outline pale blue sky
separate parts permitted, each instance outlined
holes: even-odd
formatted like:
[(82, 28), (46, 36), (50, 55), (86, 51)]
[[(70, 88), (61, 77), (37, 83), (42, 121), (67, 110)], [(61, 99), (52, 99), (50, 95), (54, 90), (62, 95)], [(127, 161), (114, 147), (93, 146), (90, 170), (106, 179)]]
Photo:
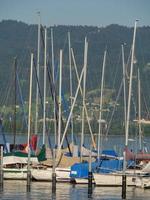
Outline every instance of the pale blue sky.
[(37, 16), (36, 12), (39, 11), (41, 12), (41, 19), (42, 23), (49, 26), (54, 24), (59, 25), (82, 25), (105, 26), (113, 23), (122, 25), (133, 26), (135, 19), (139, 19), (139, 25), (141, 26), (146, 25), (150, 25), (150, 0), (0, 0), (0, 21), (4, 19), (12, 19), (22, 21), (31, 24), (37, 23)]

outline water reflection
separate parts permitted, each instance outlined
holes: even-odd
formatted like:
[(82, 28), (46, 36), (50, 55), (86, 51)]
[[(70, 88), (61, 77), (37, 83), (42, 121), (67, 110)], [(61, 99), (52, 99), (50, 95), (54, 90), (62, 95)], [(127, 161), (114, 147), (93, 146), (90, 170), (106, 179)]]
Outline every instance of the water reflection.
[[(83, 200), (87, 199), (92, 200), (101, 200), (99, 199), (106, 200), (117, 200), (121, 199), (121, 188), (119, 187), (107, 188), (109, 187), (93, 187), (93, 192), (91, 196), (88, 196), (88, 189), (87, 185), (79, 185), (63, 184), (61, 183), (57, 184), (56, 189), (56, 194), (52, 194), (52, 190), (51, 183), (47, 182), (32, 182), (31, 185), (31, 192), (27, 192), (26, 183), (26, 181), (6, 181), (5, 179), (4, 184), (3, 191), (0, 191), (0, 199), (5, 200), (15, 199), (18, 200), (35, 200), (39, 199), (44, 200), (70, 200), (68, 199), (75, 200)], [(130, 188), (127, 188), (127, 199), (136, 200), (149, 200), (150, 198), (150, 190), (145, 190), (137, 188), (132, 187), (128, 187)], [(107, 149), (112, 149), (116, 148), (117, 153), (122, 152), (124, 145), (124, 136), (109, 136), (109, 140), (108, 141), (104, 141), (103, 146)], [(17, 137), (18, 143), (20, 142), (24, 142), (25, 140), (25, 136), (21, 135)], [(12, 140), (12, 136), (8, 135), (7, 134), (7, 138), (10, 144)], [(146, 137), (147, 142), (149, 145), (150, 141), (150, 137)], [(89, 137), (86, 137), (85, 140), (87, 145), (89, 144), (88, 141)], [(136, 144), (135, 143), (131, 143), (129, 147), (133, 149), (135, 149), (131, 146)]]
[[(114, 187), (110, 188), (106, 187), (93, 187), (93, 194), (90, 196), (88, 196), (88, 189), (87, 185), (73, 185), (69, 184), (57, 183), (56, 194), (52, 194), (52, 190), (51, 183), (47, 182), (32, 182), (31, 185), (31, 192), (27, 192), (26, 187), (26, 181), (8, 181), (4, 180), (4, 186), (3, 190), (0, 194), (2, 200), (15, 200), (13, 199), (20, 200), (51, 200), (83, 200), (87, 199), (92, 200), (120, 200), (121, 198), (121, 187)], [(150, 190), (144, 190), (139, 188), (129, 187), (127, 189), (127, 199), (138, 200), (149, 200), (150, 194)]]

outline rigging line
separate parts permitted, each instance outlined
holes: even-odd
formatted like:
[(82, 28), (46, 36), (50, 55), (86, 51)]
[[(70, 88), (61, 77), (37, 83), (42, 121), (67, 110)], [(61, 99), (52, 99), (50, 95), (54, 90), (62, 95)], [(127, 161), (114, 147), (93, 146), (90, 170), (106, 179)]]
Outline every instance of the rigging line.
[(135, 119), (137, 116), (137, 110), (134, 96), (133, 92), (131, 92), (131, 98), (134, 110), (135, 114)]
[(34, 33), (34, 31), (33, 31), (31, 26), (28, 26), (25, 31), (25, 35), (26, 37), (24, 39), (23, 43), (24, 47), (25, 47), (27, 48), (22, 48), (20, 53), (19, 56), (20, 60), (19, 61), (20, 69), (19, 73), (21, 72), (21, 76), (19, 75), (21, 81), (22, 77), (23, 78), (26, 80), (24, 73), (25, 68), (23, 67), (25, 62), (26, 62), (28, 56), (30, 56), (30, 53), (32, 49), (32, 45), (31, 47), (32, 43), (31, 45), (32, 41), (31, 43), (32, 36)]
[[(52, 77), (52, 73), (49, 67), (48, 67), (50, 64), (48, 61), (47, 67), (48, 77), (49, 82), (50, 90), (52, 97), (53, 101), (54, 99), (54, 93), (55, 95), (55, 102), (56, 110), (56, 114), (57, 128), (58, 126), (58, 102), (56, 93), (55, 86), (52, 80), (53, 80)], [(67, 142), (67, 146), (69, 150), (70, 155), (71, 154), (71, 150), (69, 144), (69, 142), (67, 136), (65, 136), (66, 142)], [(61, 117), (62, 127), (64, 131), (64, 123), (62, 117), (61, 115)], [(55, 93), (54, 91), (55, 89)]]
[[(62, 90), (62, 99), (64, 110), (65, 115), (68, 119), (69, 113), (69, 107), (68, 103), (65, 98), (65, 96)], [(70, 129), (71, 127), (71, 122), (70, 124)]]
[(27, 128), (28, 125), (27, 120), (27, 116), (25, 110), (24, 106), (25, 108), (24, 103), (24, 102), (22, 93), (19, 79), (18, 72), (16, 72), (16, 76), (18, 85), (19, 94), (22, 106), (22, 109), (23, 113), (26, 126)]
[[(55, 86), (52, 80), (54, 79), (52, 79), (52, 75), (51, 71), (48, 66), (49, 66), (49, 62), (48, 61), (47, 68), (47, 72), (49, 83), (50, 88), (49, 88), (51, 96), (52, 96), (52, 100), (54, 100), (54, 94), (55, 96), (55, 100), (57, 98), (56, 89), (55, 91)], [(55, 101), (56, 116), (57, 128), (58, 126), (58, 103), (59, 102)]]
[[(40, 31), (41, 31), (41, 40), (42, 40), (43, 48), (45, 48), (45, 40), (44, 40), (44, 35), (43, 34), (44, 29), (43, 26), (41, 25), (41, 30)], [(49, 140), (49, 145), (50, 145), (50, 147), (52, 147), (51, 143), (50, 138), (48, 134), (49, 130), (46, 123), (46, 133), (47, 133), (48, 139)], [(42, 110), (44, 108), (43, 102), (42, 102)], [(48, 65), (46, 65), (48, 70)], [(42, 97), (42, 94), (39, 95)], [(53, 154), (53, 151), (52, 151), (52, 154)], [(46, 61), (47, 62), (47, 61)], [(36, 72), (37, 73), (37, 72)], [(37, 75), (37, 74), (36, 74)], [(38, 77), (37, 77), (38, 78)], [(39, 85), (39, 84), (38, 84)]]
[(120, 96), (123, 85), (123, 79), (122, 79), (118, 93), (118, 94), (115, 101), (115, 105), (111, 116), (110, 120), (108, 124), (108, 127), (106, 132), (106, 136), (107, 138), (110, 128), (111, 124), (115, 111), (116, 106)]
[[(8, 148), (7, 148), (7, 141), (5, 136), (5, 132), (4, 131), (3, 125), (1, 120), (1, 124), (0, 124), (0, 133), (2, 134), (2, 137), (3, 137), (3, 142), (4, 142), (4, 150), (6, 150), (6, 153), (8, 153)], [(2, 119), (1, 119), (2, 120)]]
[[(7, 93), (5, 97), (3, 98), (2, 102), (5, 102), (6, 103), (9, 96), (12, 90), (12, 87), (14, 84), (15, 79), (14, 81), (14, 75), (13, 75), (10, 82), (8, 84), (5, 90), (7, 91)], [(18, 69), (17, 70), (18, 72)]]
[(137, 43), (136, 41), (138, 48), (139, 46), (138, 50), (139, 49), (140, 54), (142, 58), (141, 61), (142, 59), (142, 63), (145, 63), (145, 59), (144, 54), (142, 50), (145, 48), (143, 47), (142, 46), (142, 42), (140, 34), (140, 30), (141, 32), (140, 27), (137, 32), (137, 40), (136, 38)]
[(14, 60), (14, 121), (13, 119), (14, 122), (13, 127), (14, 125), (13, 129), (14, 133), (13, 144), (13, 148), (15, 151), (16, 141), (16, 118), (17, 120), (16, 116), (17, 112), (16, 108), (17, 102), (17, 94), (16, 96), (17, 92), (17, 85), (16, 72), (18, 67), (16, 66), (18, 65), (17, 61), (17, 57), (15, 57)]
[[(134, 109), (135, 114), (135, 118), (136, 118), (137, 110), (135, 100), (133, 93), (133, 90), (131, 94), (131, 99)], [(133, 49), (130, 49), (130, 51), (127, 62), (126, 67), (127, 65), (126, 70), (127, 81), (129, 78), (129, 74), (128, 76), (127, 68), (129, 67), (129, 63), (132, 51), (131, 50)], [(129, 85), (129, 82), (128, 83)]]
[[(107, 72), (105, 76), (105, 82), (108, 84), (106, 85), (110, 87), (109, 82), (113, 82), (112, 78), (113, 76), (114, 71), (113, 73), (112, 70), (110, 67), (112, 65), (113, 65), (115, 64), (111, 61), (110, 56), (110, 52), (108, 52), (107, 55), (107, 64), (109, 67), (107, 70)], [(107, 83), (106, 79), (107, 80), (106, 78), (108, 73), (109, 73), (109, 77), (108, 75), (110, 81)], [(104, 48), (107, 49), (107, 46)], [(111, 83), (111, 85), (112, 85), (112, 84)]]
[(5, 88), (7, 92), (5, 93), (3, 92), (4, 88), (1, 87), (1, 91), (0, 94), (4, 94), (0, 96), (2, 97), (0, 100), (1, 101), (0, 104), (1, 106), (4, 105), (4, 101), (6, 105), (6, 101), (9, 91), (10, 93), (10, 88), (12, 85), (11, 81), (12, 82), (12, 80), (8, 82), (7, 83), (6, 87)]
[[(112, 90), (113, 90), (117, 91), (115, 90), (119, 88), (115, 88), (115, 85), (117, 77), (118, 69), (121, 56), (121, 51), (120, 49), (119, 58), (116, 65), (117, 66), (115, 71), (114, 74), (113, 78), (114, 77), (113, 82), (112, 86), (113, 84)], [(106, 119), (107, 122), (111, 113), (109, 112), (107, 112)]]
[[(5, 86), (4, 90), (2, 87), (2, 92), (3, 90), (7, 91), (7, 93), (5, 97), (4, 96), (2, 100), (1, 98), (1, 105), (8, 100), (8, 97), (10, 93), (12, 84), (11, 82), (7, 81), (7, 86)], [(29, 40), (30, 40), (30, 36), (32, 33), (32, 27), (29, 27), (29, 25), (26, 29), (26, 37), (24, 41), (24, 46), (28, 46)], [(27, 52), (25, 50), (25, 48), (21, 49), (23, 50), (21, 54), (19, 55), (24, 55), (22, 57), (24, 58), (25, 57), (25, 53), (23, 52)], [(21, 60), (23, 60), (22, 58)], [(4, 92), (3, 93), (4, 95)]]
[[(146, 102), (150, 102), (150, 94), (149, 96), (148, 92), (145, 92), (150, 90), (149, 83), (149, 72), (148, 74), (146, 70), (145, 72), (142, 73), (142, 78), (144, 87), (146, 87), (142, 90), (143, 92), (143, 96), (145, 96), (146, 101), (145, 99)], [(148, 106), (149, 108), (149, 105)]]
[[(48, 59), (47, 63), (47, 72), (49, 83), (51, 93), (53, 101), (54, 99), (54, 95), (55, 93), (55, 98), (56, 102), (55, 100), (56, 106), (56, 120), (58, 123), (58, 102), (56, 94), (56, 89), (54, 94), (54, 92), (55, 86), (52, 80), (53, 80), (52, 77), (52, 73), (49, 67), (48, 66), (50, 66), (50, 63)], [(65, 136), (65, 141), (66, 139), (68, 149), (70, 154), (71, 154), (71, 151), (69, 143), (67, 136)], [(41, 30), (41, 35), (43, 47), (44, 47), (45, 43), (44, 45), (44, 38), (43, 33)], [(64, 131), (64, 123), (61, 115), (62, 127)], [(58, 124), (57, 125), (58, 127)]]
[[(3, 103), (3, 106), (5, 101), (5, 105), (8, 100), (9, 95), (11, 94), (12, 88), (14, 84), (14, 72), (12, 69), (11, 73), (13, 74), (11, 77), (10, 83), (9, 81), (8, 83), (8, 87), (6, 89), (7, 93), (4, 95), (7, 95), (3, 98), (2, 105)], [(14, 59), (13, 61), (13, 66), (14, 64)]]
[[(93, 135), (92, 129), (90, 124), (89, 119), (87, 108), (84, 100), (84, 104), (85, 114), (87, 119), (89, 130), (90, 132), (93, 145), (93, 146), (96, 150), (96, 146), (95, 141)], [(78, 82), (79, 87), (78, 85), (77, 88), (78, 90), (78, 86), (80, 91), (80, 92), (83, 97), (83, 94), (81, 86), (80, 78), (78, 73), (75, 59), (73, 50), (71, 47), (72, 59), (73, 57), (73, 62), (75, 69), (76, 75)], [(81, 73), (82, 73), (83, 69), (82, 69)], [(81, 76), (81, 74), (79, 75)]]
[[(53, 80), (52, 77), (52, 73), (49, 67), (48, 67), (50, 64), (48, 60), (47, 69), (47, 73), (49, 82), (50, 90), (52, 97), (53, 101), (54, 99), (54, 93), (55, 95), (55, 100), (56, 112), (56, 116), (57, 128), (58, 126), (58, 101), (56, 93), (55, 86), (52, 80)], [(71, 156), (71, 151), (69, 143), (67, 136), (65, 136), (65, 141), (66, 139), (68, 149)], [(65, 127), (64, 126), (64, 122), (62, 117), (61, 115), (61, 120), (63, 131)], [(55, 93), (54, 91), (55, 89)]]
[(119, 57), (117, 61), (116, 68), (115, 72), (113, 77), (114, 77), (113, 82), (112, 86), (113, 85), (112, 89), (115, 89), (115, 85), (118, 71), (119, 64), (121, 56), (121, 51), (120, 49)]
[[(131, 100), (132, 102), (135, 115), (134, 118), (138, 117), (137, 116), (137, 109), (134, 96), (135, 96), (133, 92), (135, 90), (132, 90), (131, 95)], [(137, 84), (136, 83), (136, 85), (137, 85)], [(133, 84), (133, 86), (134, 86), (134, 85)]]
[[(68, 37), (67, 36), (68, 32), (67, 30), (66, 34), (65, 41), (64, 39), (63, 47), (60, 49), (65, 50), (67, 43), (68, 39), (67, 41)], [(52, 27), (53, 29), (54, 31), (54, 27)]]
[[(44, 106), (43, 105), (43, 100), (40, 87), (39, 80), (37, 75), (36, 64), (34, 58), (33, 61), (33, 65), (35, 72), (35, 76), (38, 86), (40, 99), (41, 101), (40, 100), (42, 108), (42, 110)], [(51, 141), (49, 136), (48, 135), (48, 129), (46, 124), (46, 133), (48, 137), (49, 145), (51, 150), (52, 156), (53, 154), (53, 153)]]
[(147, 105), (145, 97), (143, 92), (142, 91), (143, 101), (144, 99), (144, 105), (147, 113), (147, 117), (149, 120), (150, 116), (150, 111)]
[[(23, 59), (24, 57), (25, 59), (27, 54), (29, 56), (32, 49), (33, 48), (29, 45), (32, 45), (32, 41), (31, 43), (32, 39), (32, 34), (34, 34), (34, 31), (32, 27), (30, 26), (28, 26), (25, 31), (25, 35), (26, 37), (23, 42), (24, 42), (23, 46), (28, 48), (22, 48), (22, 51), (20, 55), (22, 56), (22, 59), (20, 59), (22, 64), (24, 63), (22, 62), (27, 60)], [(26, 49), (29, 49), (29, 51), (26, 51)]]
[[(67, 44), (68, 37), (67, 36), (67, 35), (66, 35), (63, 46), (62, 50), (64, 50), (64, 52)], [(65, 34), (68, 34), (68, 30), (67, 33)]]
[(8, 84), (6, 88), (7, 93), (6, 93), (1, 102), (1, 105), (7, 104), (8, 98), (12, 90), (13, 80), (11, 80)]
[[(144, 64), (146, 62), (144, 56), (144, 54), (142, 50), (143, 48), (142, 49), (142, 44), (140, 34), (140, 29), (138, 32), (139, 34), (137, 34), (137, 39), (139, 40), (137, 40), (139, 45), (139, 49), (141, 54), (142, 60), (142, 64)], [(148, 119), (150, 116), (150, 111), (149, 110), (146, 102), (148, 102), (149, 102), (149, 98), (150, 100), (149, 95), (146, 94), (146, 96), (148, 100), (148, 101), (146, 101), (144, 94), (144, 92), (142, 92), (142, 95), (144, 99), (144, 105), (146, 109)], [(147, 86), (148, 84), (147, 83), (147, 79), (144, 79), (146, 84)]]
[(130, 63), (129, 64), (130, 60), (132, 51), (132, 48), (130, 48), (129, 57), (128, 55), (127, 63), (124, 65), (126, 65), (125, 69), (126, 69), (125, 73), (127, 78), (128, 81), (129, 79), (129, 73), (131, 72), (128, 72), (129, 65)]

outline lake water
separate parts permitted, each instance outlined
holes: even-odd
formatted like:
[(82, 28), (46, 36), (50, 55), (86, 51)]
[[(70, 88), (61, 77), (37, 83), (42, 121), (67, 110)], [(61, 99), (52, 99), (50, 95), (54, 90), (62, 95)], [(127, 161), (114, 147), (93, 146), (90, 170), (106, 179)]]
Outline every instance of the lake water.
[[(93, 187), (93, 193), (91, 197), (88, 197), (88, 190), (87, 185), (74, 185), (66, 183), (62, 184), (63, 183), (57, 183), (56, 196), (52, 195), (52, 190), (51, 183), (47, 182), (31, 182), (31, 191), (29, 192), (26, 191), (26, 181), (10, 181), (4, 180), (4, 186), (3, 191), (0, 192), (0, 199), (5, 200), (32, 200), (49, 200), (47, 199), (54, 200), (83, 200), (87, 199), (94, 200), (117, 200), (121, 199), (121, 187)], [(107, 140), (103, 138), (103, 149), (115, 149), (121, 155), (124, 145), (124, 136), (109, 136)], [(150, 200), (150, 189), (145, 190), (143, 189), (132, 187), (127, 187), (127, 198), (125, 199), (132, 200)], [(138, 141), (132, 137), (129, 142), (129, 147), (136, 151), (137, 151), (138, 147)], [(18, 135), (16, 138), (16, 143), (25, 143), (28, 137), (24, 135)], [(150, 137), (145, 137), (144, 144), (147, 148), (150, 153)], [(13, 139), (12, 135), (7, 134), (6, 137), (7, 142), (12, 143)], [(89, 147), (90, 140), (87, 135), (85, 138), (85, 144)], [(39, 146), (41, 145), (42, 137), (41, 135), (38, 142)], [(2, 136), (0, 136), (0, 143), (3, 143)], [(54, 144), (53, 136), (51, 136), (52, 143)], [(78, 136), (77, 140), (79, 141), (80, 139)]]
[[(3, 190), (0, 194), (0, 199), (3, 200), (71, 200), (84, 200), (88, 199), (93, 200), (118, 200), (122, 199), (121, 196), (121, 187), (93, 187), (93, 193), (91, 197), (88, 197), (88, 190), (87, 185), (74, 185), (66, 183), (65, 184), (59, 183), (57, 183), (56, 195), (52, 195), (52, 192), (51, 183), (47, 182), (32, 182), (31, 185), (31, 191), (29, 192), (26, 191), (26, 181), (8, 181), (4, 180), (4, 186)], [(128, 200), (149, 200), (150, 198), (150, 190), (146, 190), (132, 187), (128, 187), (127, 189), (127, 193), (126, 195)]]

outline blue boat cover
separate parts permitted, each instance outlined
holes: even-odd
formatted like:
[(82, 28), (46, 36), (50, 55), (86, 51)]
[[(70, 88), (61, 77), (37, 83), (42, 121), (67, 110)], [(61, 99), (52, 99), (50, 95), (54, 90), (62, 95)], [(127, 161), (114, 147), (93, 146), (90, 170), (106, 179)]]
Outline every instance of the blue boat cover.
[[(71, 167), (70, 177), (73, 178), (88, 178), (88, 175), (89, 163), (87, 162), (83, 163), (76, 163), (72, 166)], [(94, 162), (91, 164), (92, 168), (92, 172), (94, 172), (98, 166), (99, 165), (98, 162)]]
[(104, 154), (110, 156), (118, 157), (118, 154), (113, 150), (103, 150), (102, 152), (102, 156)]
[[(116, 171), (121, 171), (123, 168), (123, 160), (118, 160), (102, 158), (99, 163), (98, 161), (92, 163), (92, 172), (104, 173), (108, 173)], [(88, 178), (88, 175), (89, 163), (87, 162), (83, 163), (76, 163), (72, 166), (71, 167), (70, 177), (73, 178)], [(113, 150), (103, 150), (102, 154), (107, 156), (111, 156), (118, 157), (118, 154)]]
[(117, 171), (121, 171), (123, 168), (123, 160), (102, 160), (99, 167), (98, 172), (101, 173), (108, 173)]

